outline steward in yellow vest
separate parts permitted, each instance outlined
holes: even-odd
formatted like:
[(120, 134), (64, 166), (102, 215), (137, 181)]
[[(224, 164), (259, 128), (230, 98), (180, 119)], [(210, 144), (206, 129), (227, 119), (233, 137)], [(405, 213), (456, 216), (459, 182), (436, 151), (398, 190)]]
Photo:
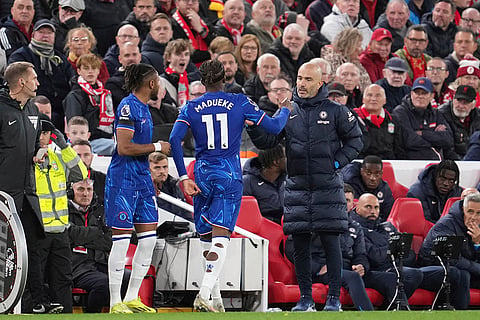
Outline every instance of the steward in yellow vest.
[[(72, 147), (67, 144), (61, 132), (57, 130), (45, 115), (41, 114), (39, 116), (42, 128), (39, 140), (41, 148), (36, 158), (43, 157), (44, 163), (35, 163), (35, 174), (37, 194), (39, 198), (40, 206), (45, 233), (45, 238), (39, 240), (32, 244), (32, 249), (29, 258), (29, 275), (27, 284), (31, 292), (33, 303), (33, 313), (58, 313), (63, 312), (72, 313), (72, 281), (71, 250), (68, 232), (69, 224), (67, 189), (72, 183), (81, 181), (87, 177), (87, 168)], [(58, 153), (48, 147), (50, 140), (54, 141), (60, 150)], [(44, 279), (48, 279), (48, 285), (51, 295), (45, 290)], [(41, 154), (43, 149), (45, 155)]]

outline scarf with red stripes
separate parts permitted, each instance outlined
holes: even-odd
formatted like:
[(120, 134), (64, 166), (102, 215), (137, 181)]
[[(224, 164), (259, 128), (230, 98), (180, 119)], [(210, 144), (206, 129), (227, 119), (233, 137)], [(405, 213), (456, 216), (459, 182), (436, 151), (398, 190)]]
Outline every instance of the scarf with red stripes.
[(90, 83), (83, 79), (83, 77), (79, 76), (77, 81), (80, 86), (84, 92), (88, 95), (91, 105), (95, 107), (99, 107), (100, 111), (99, 124), (100, 128), (106, 127), (110, 127), (114, 120), (114, 115), (113, 104), (110, 90), (104, 88), (103, 83), (97, 80), (97, 84), (98, 88), (94, 89)]
[[(201, 38), (200, 34), (199, 34), (190, 28), (190, 27), (181, 14), (177, 10), (172, 16), (173, 19), (180, 25), (187, 36), (190, 43), (191, 43), (195, 50), (207, 51), (208, 50), (208, 46), (205, 41)], [(207, 29), (207, 33), (208, 32), (208, 28), (206, 24), (201, 20), (200, 20), (203, 27)]]

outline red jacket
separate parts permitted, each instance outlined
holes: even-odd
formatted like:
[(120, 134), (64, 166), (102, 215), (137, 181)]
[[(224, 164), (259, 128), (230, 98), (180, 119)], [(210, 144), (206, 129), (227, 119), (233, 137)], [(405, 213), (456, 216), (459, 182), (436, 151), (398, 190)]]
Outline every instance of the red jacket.
[(387, 60), (381, 58), (378, 54), (371, 51), (369, 47), (360, 54), (359, 58), (360, 62), (364, 67), (368, 73), (372, 83), (374, 83), (379, 80), (384, 78), (383, 73), (384, 66)]

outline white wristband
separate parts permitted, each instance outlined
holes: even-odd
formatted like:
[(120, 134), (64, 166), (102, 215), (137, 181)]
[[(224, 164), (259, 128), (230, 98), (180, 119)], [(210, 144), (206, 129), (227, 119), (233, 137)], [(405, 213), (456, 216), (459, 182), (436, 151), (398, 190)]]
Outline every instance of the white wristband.
[(162, 151), (162, 147), (160, 142), (155, 142), (157, 143), (153, 143), (154, 147), (156, 152), (160, 152)]
[(188, 175), (182, 175), (179, 179), (179, 181), (181, 181), (189, 179)]

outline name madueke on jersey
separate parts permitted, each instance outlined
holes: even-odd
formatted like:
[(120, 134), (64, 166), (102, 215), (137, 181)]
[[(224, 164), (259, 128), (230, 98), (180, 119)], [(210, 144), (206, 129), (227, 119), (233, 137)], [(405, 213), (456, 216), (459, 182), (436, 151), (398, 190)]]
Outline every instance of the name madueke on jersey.
[(231, 110), (234, 105), (233, 103), (227, 100), (220, 98), (216, 99), (213, 99), (205, 101), (198, 105), (193, 109), (197, 112), (201, 111), (205, 108), (217, 106), (227, 108), (225, 109)]

